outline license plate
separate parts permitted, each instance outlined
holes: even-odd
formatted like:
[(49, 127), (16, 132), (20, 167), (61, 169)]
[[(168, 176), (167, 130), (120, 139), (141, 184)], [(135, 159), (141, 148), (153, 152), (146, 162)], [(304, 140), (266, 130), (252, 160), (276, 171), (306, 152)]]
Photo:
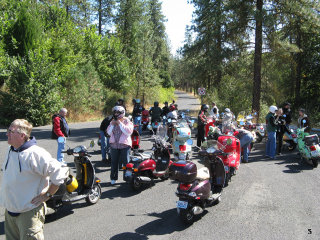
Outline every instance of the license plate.
[(311, 156), (315, 157), (319, 156), (319, 153), (316, 149), (316, 151), (311, 151)]
[(179, 160), (185, 160), (186, 158), (186, 154), (179, 154)]
[(125, 177), (129, 177), (132, 176), (132, 172), (130, 171), (126, 171), (125, 173)]
[(177, 208), (186, 209), (188, 205), (188, 202), (184, 201), (177, 201)]

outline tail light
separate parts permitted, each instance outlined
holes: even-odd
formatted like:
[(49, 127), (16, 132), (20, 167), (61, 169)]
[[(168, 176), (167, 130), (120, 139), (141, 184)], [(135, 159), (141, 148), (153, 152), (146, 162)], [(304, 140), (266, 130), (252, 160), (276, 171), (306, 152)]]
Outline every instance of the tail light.
[(311, 151), (316, 151), (316, 147), (315, 146), (311, 146), (309, 147)]
[(295, 134), (291, 134), (292, 138), (297, 138), (297, 135)]
[(159, 125), (158, 124), (158, 122), (155, 122), (155, 126)]
[(178, 130), (177, 131), (177, 135), (179, 135), (180, 134)]
[(190, 189), (192, 185), (193, 184), (185, 184), (181, 183), (179, 186), (179, 189), (183, 190), (181, 191), (186, 191)]
[(127, 165), (126, 163), (126, 167), (132, 169), (134, 165), (132, 163), (128, 163)]
[(179, 149), (181, 153), (182, 152), (186, 151), (186, 147), (188, 146), (184, 145), (179, 145)]

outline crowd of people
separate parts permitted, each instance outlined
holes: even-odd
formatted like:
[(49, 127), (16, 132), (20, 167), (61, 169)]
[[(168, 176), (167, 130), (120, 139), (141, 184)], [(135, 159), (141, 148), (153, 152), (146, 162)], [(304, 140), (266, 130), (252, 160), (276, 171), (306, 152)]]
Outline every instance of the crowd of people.
[[(44, 239), (43, 232), (45, 214), (44, 203), (54, 195), (66, 178), (68, 174), (67, 168), (62, 167), (65, 165), (63, 153), (66, 142), (66, 138), (70, 136), (70, 129), (66, 119), (67, 109), (63, 108), (52, 117), (52, 138), (57, 140), (58, 147), (56, 160), (46, 150), (38, 146), (35, 138), (31, 136), (32, 126), (29, 122), (23, 119), (17, 119), (13, 121), (7, 131), (8, 142), (10, 146), (6, 155), (6, 160), (2, 166), (3, 176), (1, 184), (0, 203), (5, 209), (5, 233), (7, 239)], [(111, 160), (111, 170), (110, 177), (112, 186), (118, 179), (118, 172), (122, 165), (129, 162), (129, 154), (131, 146), (131, 136), (135, 124), (140, 125), (141, 115), (144, 108), (138, 98), (133, 101), (134, 105), (132, 114), (133, 122), (126, 116), (126, 109), (123, 99), (119, 99), (117, 103), (112, 109), (112, 115), (106, 117), (101, 123), (100, 128), (102, 161)], [(283, 135), (289, 131), (289, 125), (292, 121), (291, 103), (285, 103), (283, 107), (270, 106), (266, 119), (266, 128), (268, 136), (265, 156), (275, 160), (277, 146), (279, 155), (281, 153)], [(208, 105), (202, 105), (198, 115), (198, 127), (197, 144), (199, 147), (204, 140), (205, 131), (204, 129), (208, 116), (218, 119), (220, 115), (218, 108), (214, 102), (210, 111)], [(222, 131), (231, 131), (235, 137), (239, 138), (243, 153), (243, 162), (248, 162), (250, 144), (253, 140), (253, 136), (250, 131), (232, 125), (228, 126)], [(177, 118), (177, 106), (174, 101), (170, 105), (165, 101), (163, 109), (159, 107), (159, 103), (155, 102), (153, 107), (149, 111), (152, 121), (161, 121), (162, 116)], [(298, 127), (310, 131), (310, 123), (304, 109), (299, 109)], [(231, 122), (235, 119), (230, 109), (226, 108), (223, 115), (223, 120)], [(276, 143), (278, 138), (278, 147)]]

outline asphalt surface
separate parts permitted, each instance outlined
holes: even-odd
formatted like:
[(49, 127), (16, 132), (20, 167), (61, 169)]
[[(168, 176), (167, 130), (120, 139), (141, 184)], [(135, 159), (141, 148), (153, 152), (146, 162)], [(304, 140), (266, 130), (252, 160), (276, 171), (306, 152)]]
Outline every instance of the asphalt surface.
[[(275, 160), (265, 159), (263, 156), (265, 143), (257, 144), (251, 155), (247, 164), (241, 164), (239, 171), (222, 193), (222, 200), (218, 205), (208, 208), (199, 220), (189, 227), (185, 227), (179, 220), (175, 206), (177, 199), (175, 192), (177, 184), (171, 180), (163, 181), (156, 181), (155, 185), (139, 193), (135, 193), (121, 180), (114, 186), (110, 186), (110, 168), (101, 162), (98, 145), (91, 149), (93, 162), (98, 176), (102, 181), (102, 196), (99, 202), (93, 206), (89, 206), (83, 201), (65, 207), (54, 216), (48, 217), (45, 226), (45, 239), (51, 240), (72, 239), (105, 239), (120, 240), (133, 239), (137, 240), (154, 239), (272, 239), (320, 239), (320, 204), (319, 169), (313, 169), (304, 163), (300, 163), (296, 152), (291, 153), (286, 152)], [(68, 146), (74, 147), (80, 144), (88, 145), (91, 139), (97, 140), (100, 122), (70, 124), (72, 135), (68, 140)], [(36, 137), (40, 146), (48, 150), (52, 155), (56, 156), (57, 145), (55, 141), (50, 139), (51, 126), (33, 128), (33, 133)], [(200, 109), (199, 101), (191, 95), (176, 91), (178, 109)], [(0, 165), (5, 161), (4, 156), (8, 146), (6, 141), (5, 130), (0, 129)], [(4, 239), (4, 209), (0, 207), (0, 239)], [(143, 149), (150, 150), (152, 143), (149, 135), (144, 135), (141, 145)], [(72, 156), (64, 157), (73, 170)], [(201, 163), (194, 153), (194, 160), (200, 166)]]

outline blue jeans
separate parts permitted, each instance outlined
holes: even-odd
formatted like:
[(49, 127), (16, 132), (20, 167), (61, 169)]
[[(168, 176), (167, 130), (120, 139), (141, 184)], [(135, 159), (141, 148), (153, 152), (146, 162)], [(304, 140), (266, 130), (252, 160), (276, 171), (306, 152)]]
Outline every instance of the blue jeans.
[(134, 125), (139, 125), (139, 130), (138, 131), (140, 136), (142, 132), (141, 120), (141, 116), (138, 116), (134, 118)]
[(123, 167), (122, 166), (122, 165), (126, 165), (129, 161), (129, 155), (131, 147), (129, 147), (122, 149), (116, 149), (111, 147), (111, 172), (110, 179), (113, 180), (118, 180), (118, 174), (119, 168)]
[(111, 159), (109, 151), (109, 138), (105, 137), (104, 131), (102, 131), (100, 130), (101, 146), (101, 150), (102, 158), (103, 160), (107, 159), (106, 157), (108, 153), (108, 159)]
[(58, 146), (57, 153), (57, 159), (60, 163), (61, 162), (64, 160), (64, 154), (62, 152), (63, 150), (64, 152), (66, 140), (62, 143), (59, 143), (57, 139)]
[(266, 155), (272, 158), (274, 158), (276, 153), (276, 132), (268, 132), (268, 138), (266, 148)]
[(242, 138), (241, 136), (240, 143), (242, 149), (243, 147), (243, 159), (245, 162), (248, 161), (248, 157), (250, 152), (248, 147), (249, 147), (250, 144), (253, 140), (253, 136), (250, 134), (246, 135), (245, 134)]

